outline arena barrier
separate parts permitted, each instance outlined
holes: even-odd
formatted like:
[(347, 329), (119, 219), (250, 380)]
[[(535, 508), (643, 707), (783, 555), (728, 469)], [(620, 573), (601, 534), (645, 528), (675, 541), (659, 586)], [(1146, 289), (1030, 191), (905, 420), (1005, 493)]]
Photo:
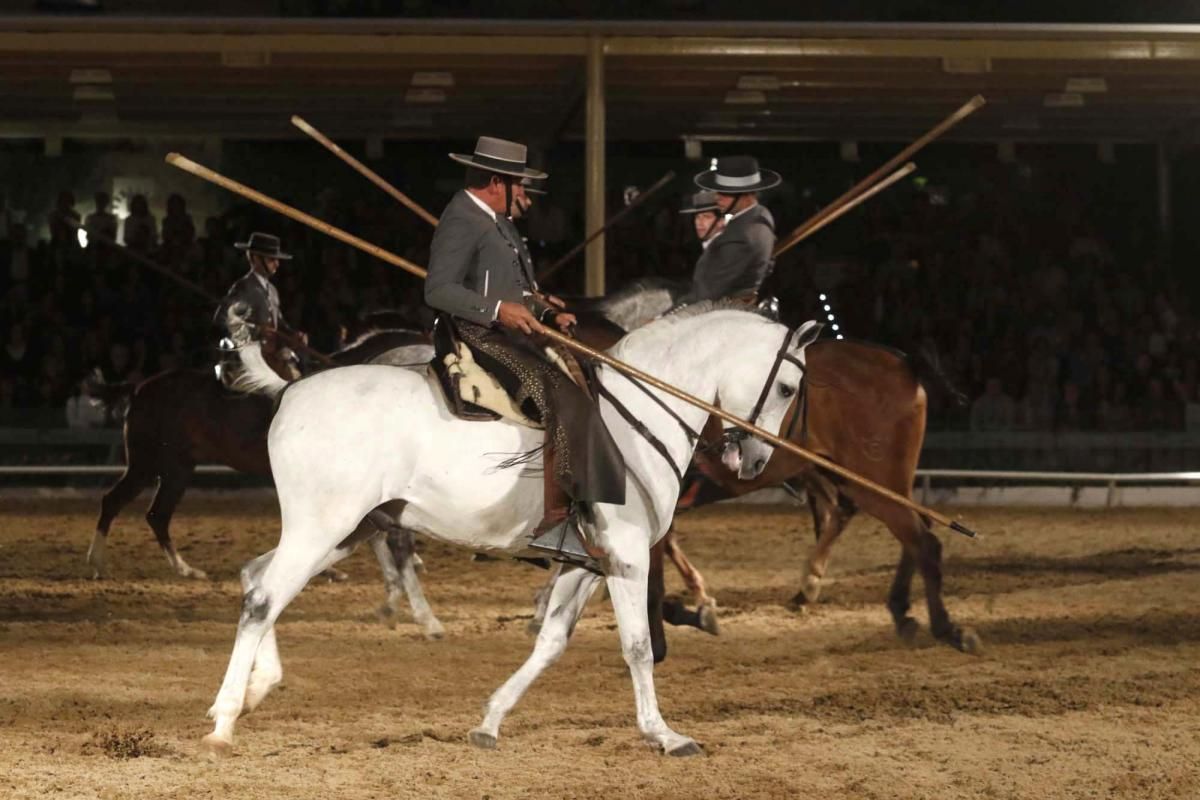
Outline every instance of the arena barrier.
[[(918, 469), (917, 493), (922, 504), (978, 506), (1054, 506), (1085, 507), (1200, 506), (1200, 493), (1193, 486), (1200, 482), (1200, 471), (1140, 473), (1054, 472), (953, 469)], [(27, 480), (6, 485), (6, 492), (42, 488), (26, 479), (38, 477), (55, 478), (119, 476), (125, 468), (120, 465), (30, 465), (26, 466), (0, 466), (0, 485), (9, 477)], [(768, 489), (731, 501), (765, 504), (803, 502), (797, 495), (781, 489)], [(236, 477), (241, 474), (224, 465), (197, 465), (195, 475)], [(246, 478), (260, 488), (264, 479)]]

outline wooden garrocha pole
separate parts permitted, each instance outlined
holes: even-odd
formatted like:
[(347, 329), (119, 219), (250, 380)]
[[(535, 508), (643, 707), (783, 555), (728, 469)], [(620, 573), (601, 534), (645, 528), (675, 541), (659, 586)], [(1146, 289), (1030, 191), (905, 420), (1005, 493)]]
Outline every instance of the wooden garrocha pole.
[(773, 256), (777, 256), (794, 245), (795, 241), (808, 235), (811, 229), (824, 222), (824, 219), (836, 213), (839, 207), (857, 197), (914, 155), (918, 151), (985, 104), (985, 100), (981, 95), (977, 95), (925, 134), (912, 143), (883, 165), (861, 180), (797, 228), (776, 247)]
[(298, 115), (291, 117), (291, 123), (310, 136), (377, 186), (433, 226), (438, 226), (438, 219), (422, 206), (414, 201), (323, 134)]
[(598, 229), (540, 273), (537, 277), (538, 281), (546, 281), (556, 273), (589, 244), (640, 205), (647, 199), (672, 181), (675, 177), (675, 173), (670, 171), (641, 193), (627, 206), (615, 214)]
[[(843, 467), (705, 401), (691, 395), (653, 376), (545, 326), (539, 326), (541, 334), (567, 348), (607, 365), (629, 377), (635, 378), (748, 432), (777, 447), (788, 451), (847, 480), (897, 503), (959, 533), (972, 537), (977, 535), (964, 525)], [(211, 170), (176, 153), (171, 153), (166, 158), (168, 163), (244, 197), (424, 279), (427, 275), (427, 270), (395, 254)]]
[(825, 216), (797, 237), (793, 237), (787, 245), (776, 250), (775, 258), (806, 239), (859, 205), (892, 185), (916, 170), (916, 163), (910, 162), (864, 192), (844, 203), (834, 212)]

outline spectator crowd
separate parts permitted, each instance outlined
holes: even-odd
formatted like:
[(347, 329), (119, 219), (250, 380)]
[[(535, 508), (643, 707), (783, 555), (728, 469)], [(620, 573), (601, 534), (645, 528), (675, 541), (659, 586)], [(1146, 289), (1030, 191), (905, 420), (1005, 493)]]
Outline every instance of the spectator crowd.
[[(962, 409), (931, 395), (931, 426), (982, 431), (1074, 431), (1181, 430), (1200, 399), (1196, 307), (1162, 260), (1152, 223), (1112, 226), (1101, 198), (1067, 182), (1023, 188), (1017, 178), (982, 168), (959, 186), (953, 180), (892, 191), (781, 259), (766, 289), (780, 298), (787, 318), (824, 317), (829, 303), (843, 334), (938, 355), (943, 369), (971, 399)], [(136, 382), (165, 369), (212, 364), (218, 335), (210, 320), (216, 300), (247, 266), (233, 244), (257, 229), (278, 233), (295, 257), (276, 276), (284, 315), (322, 351), (338, 347), (347, 325), (364, 311), (421, 303), (418, 282), (328, 238), (239, 205), (196, 226), (184, 197), (172, 194), (159, 221), (141, 196), (130, 198), (127, 218), (117, 219), (108, 196), (97, 192), (85, 211), (69, 192), (62, 192), (46, 216), (49, 237), (35, 241), (29, 226), (0, 208), (0, 320), (0, 425), (97, 426), (107, 420), (87, 385), (93, 375), (111, 383)], [(699, 250), (674, 202), (656, 202), (608, 236), (608, 286), (649, 274), (687, 278)], [(344, 203), (332, 189), (316, 197), (316, 215), (420, 263), (427, 262), (430, 229), (402, 207), (362, 200)], [(535, 257), (548, 261), (569, 247), (580, 232), (576, 214), (557, 206), (551, 194), (526, 223)], [(781, 236), (814, 210), (812, 198), (788, 188), (764, 199), (775, 212)], [(108, 245), (113, 240), (203, 288), (208, 296), (187, 292)]]

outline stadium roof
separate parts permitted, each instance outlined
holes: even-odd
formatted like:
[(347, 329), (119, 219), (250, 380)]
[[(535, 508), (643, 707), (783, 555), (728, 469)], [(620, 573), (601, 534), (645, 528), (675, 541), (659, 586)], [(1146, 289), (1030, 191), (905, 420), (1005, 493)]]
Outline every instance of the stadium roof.
[(0, 17), (0, 138), (214, 137), (271, 139), (300, 136), (287, 121), (298, 113), (336, 137), (403, 139), (469, 138), (482, 131), (541, 142), (582, 137), (587, 47), (598, 39), (604, 49), (608, 140), (735, 139), (910, 139), (978, 92), (989, 104), (952, 134), (961, 140), (1192, 141), (1200, 121), (1200, 26), (736, 23), (628, 23), (249, 19)]

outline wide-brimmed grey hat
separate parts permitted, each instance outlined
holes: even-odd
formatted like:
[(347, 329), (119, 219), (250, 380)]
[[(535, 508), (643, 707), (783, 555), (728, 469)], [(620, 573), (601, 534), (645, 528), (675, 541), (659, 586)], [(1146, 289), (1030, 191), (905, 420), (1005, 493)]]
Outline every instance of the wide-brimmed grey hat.
[(524, 178), (545, 179), (548, 174), (527, 167), (527, 149), (525, 145), (497, 138), (482, 136), (478, 139), (473, 155), (467, 155), (451, 153), (449, 157), (460, 163), (493, 172)]
[(293, 255), (280, 251), (280, 239), (276, 236), (259, 232), (253, 232), (247, 242), (234, 243), (235, 248), (281, 260), (291, 260)]
[(523, 177), (520, 183), (526, 193), (534, 195), (546, 195), (547, 191), (545, 187), (545, 183), (530, 177)]
[(717, 159), (716, 168), (696, 175), (693, 181), (701, 188), (723, 194), (742, 194), (762, 191), (778, 185), (781, 181), (780, 175), (773, 171), (760, 168), (756, 159), (750, 156), (730, 156)]
[(707, 212), (714, 212), (719, 210), (719, 206), (716, 200), (716, 195), (713, 191), (702, 190), (691, 195), (684, 200), (679, 213), (685, 215), (692, 215)]

